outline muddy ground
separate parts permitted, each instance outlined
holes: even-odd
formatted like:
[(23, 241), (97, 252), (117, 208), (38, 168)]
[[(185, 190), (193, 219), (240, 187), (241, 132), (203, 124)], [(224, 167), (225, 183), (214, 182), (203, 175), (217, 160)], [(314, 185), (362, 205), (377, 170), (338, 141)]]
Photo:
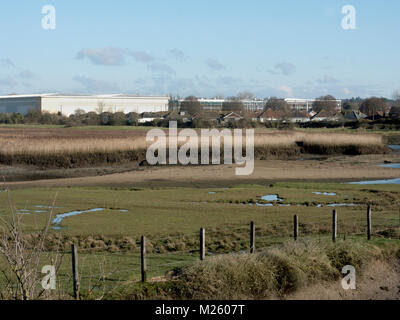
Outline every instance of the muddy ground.
[(261, 183), (283, 181), (322, 181), (341, 182), (365, 180), (400, 178), (399, 169), (383, 168), (378, 165), (385, 163), (400, 163), (400, 153), (393, 153), (384, 155), (338, 156), (327, 157), (321, 156), (311, 156), (296, 160), (259, 160), (255, 162), (253, 175), (247, 176), (235, 176), (235, 165), (204, 166), (168, 166), (144, 167), (134, 163), (122, 166), (72, 169), (41, 170), (28, 167), (14, 167), (0, 166), (0, 173), (10, 188), (72, 186), (124, 186), (157, 187), (182, 186), (215, 187), (228, 186), (240, 183)]

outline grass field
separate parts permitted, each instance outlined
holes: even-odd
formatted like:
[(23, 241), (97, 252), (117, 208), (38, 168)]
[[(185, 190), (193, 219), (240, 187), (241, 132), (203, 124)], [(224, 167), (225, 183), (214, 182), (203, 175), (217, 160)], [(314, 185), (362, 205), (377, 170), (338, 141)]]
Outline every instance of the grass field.
[[(252, 220), (256, 222), (261, 235), (270, 236), (285, 237), (291, 234), (293, 214), (299, 215), (303, 234), (329, 234), (332, 208), (326, 206), (335, 203), (355, 204), (349, 207), (339, 207), (339, 233), (356, 234), (362, 233), (366, 226), (365, 213), (368, 203), (374, 207), (374, 231), (379, 231), (400, 225), (399, 215), (400, 185), (378, 185), (373, 187), (335, 183), (277, 183), (273, 185), (240, 185), (229, 188), (213, 188), (209, 189), (189, 188), (167, 188), (151, 189), (129, 188), (42, 188), (15, 190), (10, 194), (17, 209), (37, 211), (40, 206), (50, 206), (57, 195), (54, 214), (98, 208), (106, 209), (99, 212), (92, 212), (65, 218), (60, 226), (66, 229), (52, 233), (64, 235), (71, 241), (73, 236), (81, 238), (82, 244), (91, 249), (90, 238), (104, 238), (103, 242), (107, 242), (107, 238), (118, 239), (129, 237), (137, 241), (142, 234), (148, 236), (156, 247), (158, 239), (168, 238), (177, 245), (181, 244), (183, 235), (197, 239), (197, 233), (200, 227), (206, 228), (217, 237), (212, 243), (223, 240), (227, 250), (247, 248), (248, 223)], [(31, 230), (34, 225), (44, 221), (46, 213), (41, 212), (23, 216), (27, 229)], [(269, 201), (262, 201), (261, 197), (266, 195), (277, 195), (281, 200), (272, 207), (261, 206)], [(3, 191), (0, 195), (0, 208), (7, 208), (7, 194)], [(316, 195), (312, 192), (335, 192), (335, 196)], [(100, 245), (97, 249), (107, 249), (105, 245)], [(3, 209), (5, 216), (7, 211)]]
[[(55, 199), (54, 214), (105, 207), (105, 211), (86, 213), (65, 218), (60, 225), (62, 230), (51, 230), (47, 243), (48, 250), (54, 251), (61, 242), (62, 263), (57, 273), (58, 294), (60, 299), (70, 299), (72, 290), (71, 258), (70, 247), (73, 242), (79, 246), (79, 264), (82, 299), (108, 298), (113, 299), (194, 298), (205, 298), (207, 291), (192, 291), (209, 271), (207, 265), (198, 265), (199, 253), (199, 227), (206, 227), (206, 243), (208, 260), (220, 255), (221, 259), (211, 263), (215, 272), (224, 270), (217, 266), (225, 254), (237, 254), (249, 251), (249, 221), (256, 222), (256, 247), (261, 256), (266, 248), (279, 248), (282, 244), (292, 242), (293, 215), (298, 214), (300, 223), (300, 241), (308, 241), (318, 247), (330, 243), (332, 208), (327, 205), (335, 203), (355, 203), (353, 207), (338, 207), (338, 242), (350, 245), (354, 242), (363, 247), (373, 244), (390, 252), (400, 249), (400, 242), (399, 185), (362, 186), (337, 183), (283, 182), (270, 185), (234, 185), (229, 188), (110, 188), (90, 187), (68, 188), (37, 188), (13, 190), (9, 195), (5, 192), (0, 192), (1, 218), (8, 218), (8, 195), (17, 209), (28, 210), (35, 213), (22, 216), (27, 236), (44, 222), (46, 214), (46, 206), (51, 206)], [(279, 273), (265, 283), (265, 292), (249, 291), (245, 288), (227, 291), (218, 285), (209, 298), (242, 298), (257, 297), (294, 292), (304, 286), (303, 282), (287, 289), (269, 285), (283, 274)], [(148, 239), (148, 278), (155, 284), (139, 285), (140, 275), (139, 237), (144, 234)], [(189, 278), (182, 287), (175, 288), (176, 282), (163, 282), (167, 273), (176, 272), (182, 269)], [(366, 244), (366, 204), (373, 206), (373, 242)], [(258, 206), (269, 202), (260, 198), (267, 195), (277, 195), (280, 200), (271, 207)], [(227, 265), (235, 265), (236, 257), (227, 255)], [(293, 273), (302, 275), (304, 269), (293, 266)], [(315, 276), (312, 283), (328, 279), (320, 273), (321, 279)], [(319, 195), (312, 192), (336, 193), (336, 195)], [(52, 264), (52, 260), (43, 260), (42, 265)], [(228, 281), (225, 286), (239, 285)], [(324, 259), (321, 249), (318, 254)], [(261, 285), (258, 280), (253, 286)]]

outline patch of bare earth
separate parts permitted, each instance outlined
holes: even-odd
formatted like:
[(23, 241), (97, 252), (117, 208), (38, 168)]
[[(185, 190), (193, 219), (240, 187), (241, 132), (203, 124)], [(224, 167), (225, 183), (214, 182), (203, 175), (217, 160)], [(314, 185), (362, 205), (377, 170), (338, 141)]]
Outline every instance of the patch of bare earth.
[(400, 161), (400, 154), (383, 155), (343, 156), (321, 158), (315, 157), (301, 160), (272, 160), (256, 161), (253, 174), (249, 176), (235, 176), (235, 165), (202, 166), (172, 166), (140, 167), (139, 169), (121, 173), (116, 173), (105, 175), (82, 177), (13, 182), (8, 185), (13, 188), (38, 186), (45, 187), (80, 186), (169, 186), (215, 186), (242, 183), (260, 183), (264, 182), (304, 180), (315, 181), (340, 181), (384, 179), (398, 178), (400, 176), (399, 169), (384, 168), (377, 165), (389, 161), (395, 163)]
[(341, 280), (334, 283), (320, 283), (300, 290), (286, 297), (287, 300), (400, 300), (400, 267), (399, 262), (390, 263), (379, 261), (373, 261), (364, 271), (361, 276), (356, 277), (356, 290), (344, 290), (341, 285)]

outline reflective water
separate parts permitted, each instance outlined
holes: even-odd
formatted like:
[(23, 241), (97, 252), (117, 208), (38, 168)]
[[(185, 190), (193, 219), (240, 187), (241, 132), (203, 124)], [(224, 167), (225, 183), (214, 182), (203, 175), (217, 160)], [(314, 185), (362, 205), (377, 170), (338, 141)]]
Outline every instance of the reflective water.
[(336, 193), (322, 192), (314, 192), (312, 193), (318, 195), (330, 196), (334, 196), (338, 195)]
[(400, 169), (400, 163), (396, 163), (392, 164), (384, 164), (380, 165), (381, 167), (390, 168), (395, 168)]
[(260, 203), (256, 203), (257, 206), (264, 207), (273, 207), (273, 204), (269, 203), (264, 204)]
[[(61, 214), (57, 214), (53, 220), (52, 221), (53, 224), (60, 224), (64, 218), (65, 219), (67, 217), (74, 216), (86, 213), (95, 212), (97, 212), (105, 210), (104, 208), (95, 208), (93, 209), (86, 210), (80, 211), (73, 211)], [(55, 228), (57, 227), (53, 227), (53, 229)]]
[(389, 149), (390, 148), (393, 150), (400, 151), (400, 145), (389, 145)]
[(267, 196), (263, 196), (262, 195), (261, 200), (266, 201), (277, 201), (282, 200), (278, 198), (278, 195), (265, 195)]
[(400, 178), (395, 178), (397, 179), (390, 179), (380, 180), (366, 181), (352, 182), (347, 183), (349, 184), (368, 185), (388, 184), (400, 184)]
[(331, 204), (325, 205), (328, 207), (349, 207), (356, 206), (356, 204), (352, 203), (334, 203), (336, 204)]

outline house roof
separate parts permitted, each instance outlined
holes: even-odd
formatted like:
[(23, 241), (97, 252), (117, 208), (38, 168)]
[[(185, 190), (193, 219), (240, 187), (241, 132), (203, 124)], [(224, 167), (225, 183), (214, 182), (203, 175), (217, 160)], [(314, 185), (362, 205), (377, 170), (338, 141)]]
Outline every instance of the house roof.
[(274, 119), (278, 118), (278, 116), (277, 112), (276, 112), (270, 108), (269, 108), (265, 110), (260, 114), (259, 114), (257, 118), (259, 118)]
[(333, 112), (328, 111), (323, 109), (324, 110), (322, 110), (315, 115), (314, 118), (331, 118), (335, 116), (335, 113)]
[(359, 111), (351, 110), (351, 111), (345, 114), (344, 117), (347, 120), (356, 121), (367, 117), (366, 115)]
[(292, 118), (305, 118), (309, 119), (311, 118), (310, 114), (306, 111), (295, 111), (291, 117)]
[(239, 114), (235, 112), (231, 112), (222, 116), (223, 119), (238, 118), (242, 119), (243, 117)]

